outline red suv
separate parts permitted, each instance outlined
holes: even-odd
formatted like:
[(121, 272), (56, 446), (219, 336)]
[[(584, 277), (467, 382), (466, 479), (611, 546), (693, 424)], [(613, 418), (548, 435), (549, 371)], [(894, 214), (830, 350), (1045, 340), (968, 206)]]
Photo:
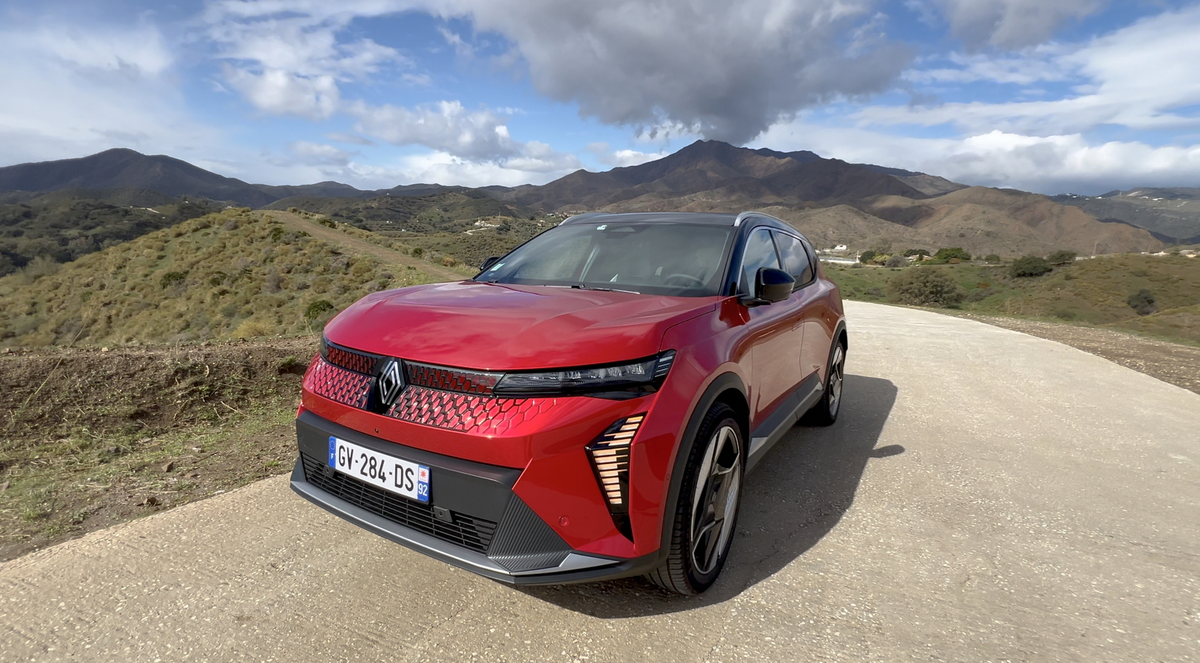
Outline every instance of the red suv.
[(838, 418), (847, 338), (839, 289), (825, 277), (809, 242), (790, 226), (764, 214), (641, 213), (576, 215), (507, 254), (484, 262), (481, 273), (469, 281), (418, 286), (371, 294), (341, 313), (325, 327), (321, 350), (306, 372), (297, 423), (300, 457), (290, 481), (295, 492), (332, 513), (398, 543), (488, 577), (515, 584), (555, 584), (644, 574), (661, 587), (686, 594), (701, 593), (717, 579), (733, 540), (743, 477), (800, 418), (825, 426)]

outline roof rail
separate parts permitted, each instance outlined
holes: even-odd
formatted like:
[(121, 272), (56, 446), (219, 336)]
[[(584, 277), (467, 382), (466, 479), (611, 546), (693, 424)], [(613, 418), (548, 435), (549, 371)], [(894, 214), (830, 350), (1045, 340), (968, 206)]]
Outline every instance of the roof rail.
[(573, 215), (563, 220), (559, 225), (563, 225), (575, 221), (585, 220), (585, 219), (598, 216), (606, 216), (608, 213), (600, 212), (588, 212), (584, 213)]
[(783, 221), (771, 215), (765, 213), (753, 211), (744, 211), (737, 216), (733, 224), (734, 227), (739, 227), (742, 221), (752, 217), (759, 217), (783, 223)]

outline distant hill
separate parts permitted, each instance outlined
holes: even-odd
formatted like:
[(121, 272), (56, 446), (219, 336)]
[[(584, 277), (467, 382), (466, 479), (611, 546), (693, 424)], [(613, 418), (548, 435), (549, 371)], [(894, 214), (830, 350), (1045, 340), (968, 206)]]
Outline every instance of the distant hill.
[(896, 195), (921, 199), (927, 195), (891, 175), (880, 173), (868, 167), (820, 157), (810, 152), (784, 153), (735, 147), (719, 141), (698, 141), (673, 154), (644, 164), (597, 173), (581, 170), (542, 186), (517, 187), (499, 196), (549, 211), (571, 209), (598, 209), (620, 204), (627, 209), (636, 209), (641, 202), (652, 207), (658, 201), (707, 192), (727, 198), (747, 198), (770, 204), (838, 203), (879, 195)]
[(1042, 255), (1056, 249), (1071, 249), (1083, 255), (1095, 253), (1122, 253), (1160, 250), (1164, 245), (1146, 230), (1127, 225), (1102, 223), (1076, 207), (1060, 205), (1043, 195), (1011, 190), (971, 187), (921, 201), (894, 196), (878, 198), (860, 205), (861, 209), (875, 216), (916, 230), (926, 241), (935, 246), (958, 246), (976, 254), (996, 253), (1005, 257), (1031, 253)]
[(1200, 188), (1142, 188), (1125, 191), (1115, 191), (1099, 196), (1060, 195), (1053, 198), (1057, 203), (1078, 207), (1098, 219), (1125, 222), (1154, 232), (1166, 241), (1184, 244), (1200, 243)]
[(349, 185), (331, 182), (299, 186), (276, 186), (249, 184), (238, 179), (221, 176), (178, 159), (163, 155), (149, 156), (127, 149), (112, 149), (87, 157), (46, 162), (22, 164), (0, 168), (0, 191), (46, 192), (67, 189), (120, 190), (149, 190), (172, 197), (196, 196), (258, 208), (284, 197), (302, 195), (327, 196), (348, 196), (363, 193)]

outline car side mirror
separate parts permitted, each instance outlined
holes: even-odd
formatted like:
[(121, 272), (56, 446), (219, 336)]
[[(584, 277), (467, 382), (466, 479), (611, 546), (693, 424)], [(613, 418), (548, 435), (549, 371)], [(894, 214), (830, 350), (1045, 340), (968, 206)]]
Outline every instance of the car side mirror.
[(759, 269), (755, 277), (754, 296), (743, 296), (740, 300), (742, 304), (748, 307), (770, 304), (787, 299), (791, 294), (795, 285), (795, 279), (789, 274), (780, 269), (764, 267)]
[(480, 267), (480, 271), (485, 271), (499, 261), (502, 258), (499, 256), (492, 256), (485, 259)]

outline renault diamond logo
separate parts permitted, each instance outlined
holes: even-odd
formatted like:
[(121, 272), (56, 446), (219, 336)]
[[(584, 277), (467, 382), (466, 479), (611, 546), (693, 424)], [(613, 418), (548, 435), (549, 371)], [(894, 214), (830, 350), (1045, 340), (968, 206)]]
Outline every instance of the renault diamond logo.
[(394, 359), (389, 359), (385, 365), (377, 381), (380, 404), (385, 407), (390, 406), (404, 387), (404, 383), (401, 373), (400, 362)]

